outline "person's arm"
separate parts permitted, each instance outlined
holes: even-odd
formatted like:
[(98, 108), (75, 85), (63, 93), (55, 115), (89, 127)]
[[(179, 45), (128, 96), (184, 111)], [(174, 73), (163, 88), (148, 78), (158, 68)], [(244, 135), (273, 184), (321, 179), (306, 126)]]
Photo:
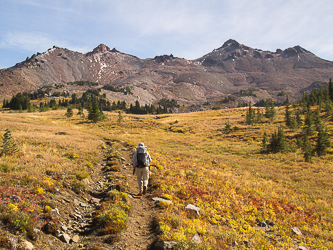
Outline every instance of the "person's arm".
[(148, 151), (147, 153), (148, 154), (148, 158), (149, 164), (150, 164), (152, 160), (150, 155)]
[(137, 156), (136, 158), (137, 151), (134, 152), (136, 153), (134, 153), (132, 158), (133, 170), (133, 176), (135, 173), (135, 171), (137, 163)]

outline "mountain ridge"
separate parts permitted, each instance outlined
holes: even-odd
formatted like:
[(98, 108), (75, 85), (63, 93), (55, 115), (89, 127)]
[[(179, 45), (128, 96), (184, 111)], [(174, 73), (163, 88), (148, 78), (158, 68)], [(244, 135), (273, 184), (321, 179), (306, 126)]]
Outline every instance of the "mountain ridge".
[[(278, 49), (274, 52), (251, 48), (230, 38), (220, 47), (194, 60), (189, 60), (171, 55), (162, 55), (144, 59), (118, 51), (116, 48), (111, 49), (102, 43), (88, 53), (81, 53), (54, 46), (43, 53), (37, 53), (12, 67), (0, 71), (0, 96), (9, 96), (22, 91), (32, 91), (47, 85), (53, 86), (83, 80), (99, 83), (99, 87), (109, 84), (116, 86), (132, 86), (134, 90), (131, 97), (124, 97), (106, 91), (107, 97), (111, 100), (125, 100), (130, 103), (138, 100), (143, 104), (151, 104), (155, 101), (162, 98), (174, 99), (183, 104), (190, 105), (200, 105), (206, 102), (215, 102), (231, 94), (240, 102), (254, 102), (264, 99), (283, 100), (277, 94), (282, 91), (287, 92), (291, 99), (298, 99), (303, 90), (314, 82), (319, 81), (327, 82), (333, 74), (333, 62), (322, 59), (298, 45), (283, 50)], [(243, 89), (256, 88), (256, 96), (237, 97), (237, 93)], [(76, 91), (72, 87), (71, 91)]]

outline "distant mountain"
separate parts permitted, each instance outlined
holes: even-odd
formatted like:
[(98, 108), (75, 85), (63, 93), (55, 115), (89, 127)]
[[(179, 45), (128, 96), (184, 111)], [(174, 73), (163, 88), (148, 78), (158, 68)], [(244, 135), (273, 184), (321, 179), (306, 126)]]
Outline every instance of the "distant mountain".
[[(66, 83), (81, 80), (95, 82), (101, 87), (107, 84), (118, 86), (133, 86), (132, 96), (103, 90), (110, 100), (124, 100), (128, 102), (134, 102), (138, 99), (141, 104), (150, 104), (162, 98), (175, 99), (182, 104), (190, 105), (194, 104), (198, 105), (208, 101), (212, 102), (223, 99), (229, 95), (233, 96), (237, 101), (254, 103), (261, 99), (285, 100), (281, 92), (288, 93), (291, 99), (297, 99), (303, 91), (316, 81), (327, 82), (333, 75), (333, 62), (321, 59), (312, 53), (299, 46), (273, 52), (254, 49), (230, 39), (223, 44), (223, 46), (195, 60), (188, 60), (170, 55), (155, 56), (155, 58), (141, 59), (118, 51), (101, 44), (91, 52), (85, 54), (58, 47), (54, 47), (43, 53), (38, 53), (10, 68), (0, 71), (0, 96), (10, 96), (18, 92), (36, 90), (46, 85), (57, 86), (57, 91), (67, 91), (72, 92), (85, 90), (82, 86), (67, 86)], [(252, 90), (250, 95), (240, 94), (240, 90)]]

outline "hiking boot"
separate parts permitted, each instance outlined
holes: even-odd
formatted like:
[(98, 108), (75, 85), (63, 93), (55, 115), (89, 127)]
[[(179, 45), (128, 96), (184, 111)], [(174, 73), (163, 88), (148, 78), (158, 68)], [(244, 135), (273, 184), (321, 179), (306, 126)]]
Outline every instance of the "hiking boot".
[(146, 194), (147, 188), (145, 185), (143, 188), (143, 194)]

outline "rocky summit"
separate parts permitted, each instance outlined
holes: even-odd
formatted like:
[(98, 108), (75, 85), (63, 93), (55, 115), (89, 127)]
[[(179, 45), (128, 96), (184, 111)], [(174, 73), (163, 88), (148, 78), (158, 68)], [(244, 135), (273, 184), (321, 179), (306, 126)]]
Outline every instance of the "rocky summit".
[[(164, 98), (177, 100), (178, 103), (188, 105), (200, 105), (204, 103), (218, 101), (230, 97), (239, 102), (247, 103), (252, 100), (252, 104), (262, 99), (272, 99), (280, 102), (286, 98), (280, 93), (288, 94), (291, 100), (299, 98), (303, 91), (310, 89), (319, 82), (328, 82), (329, 78), (333, 76), (333, 62), (322, 59), (298, 45), (284, 50), (278, 49), (274, 52), (251, 48), (234, 40), (230, 39), (219, 48), (195, 60), (189, 60), (171, 55), (163, 55), (153, 58), (143, 59), (111, 49), (102, 43), (90, 52), (84, 54), (55, 46), (43, 53), (37, 53), (12, 67), (0, 70), (0, 96), (10, 96), (19, 92), (37, 90), (47, 85), (52, 86), (57, 86), (57, 91), (65, 91), (74, 92), (84, 90), (82, 86), (66, 86), (67, 82), (86, 81), (98, 83), (97, 89), (107, 85), (123, 87), (132, 86), (131, 96), (103, 90), (109, 100), (124, 100), (132, 103), (139, 99), (140, 104), (151, 104), (155, 101)], [(247, 89), (252, 94), (245, 94)]]

